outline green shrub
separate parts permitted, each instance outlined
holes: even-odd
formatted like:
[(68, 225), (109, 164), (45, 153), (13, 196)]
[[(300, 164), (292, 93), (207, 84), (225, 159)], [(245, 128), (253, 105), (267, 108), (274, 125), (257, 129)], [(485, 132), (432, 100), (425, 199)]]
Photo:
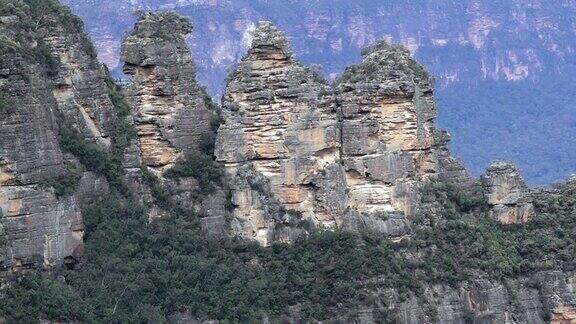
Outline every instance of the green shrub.
[(74, 194), (80, 182), (82, 171), (79, 167), (71, 163), (66, 163), (65, 172), (63, 175), (53, 178), (48, 179), (42, 183), (43, 186), (50, 187), (54, 188), (56, 197), (60, 198), (63, 197), (67, 197)]
[(56, 76), (58, 73), (60, 65), (59, 59), (53, 56), (50, 49), (43, 39), (38, 39), (37, 42), (38, 42), (37, 46), (34, 51), (37, 61), (45, 67), (48, 75), (51, 76)]
[(26, 274), (13, 279), (15, 280), (8, 289), (3, 289), (1, 298), (0, 309), (3, 319), (10, 323), (36, 323), (41, 319), (65, 320), (69, 318), (75, 318), (87, 320), (87, 318), (80, 318), (76, 315), (82, 313), (82, 308), (87, 307), (83, 303), (82, 299), (73, 288), (51, 277), (40, 274)]
[(216, 185), (220, 183), (224, 173), (222, 166), (215, 162), (212, 156), (200, 153), (192, 153), (186, 157), (186, 159), (179, 161), (170, 169), (165, 172), (164, 177), (172, 179), (176, 179), (192, 177), (198, 181), (201, 193), (208, 193), (214, 190)]
[(60, 127), (59, 139), (60, 145), (64, 152), (74, 155), (88, 170), (105, 176), (112, 186), (123, 189), (125, 188), (122, 178), (122, 170), (121, 163), (116, 158), (103, 148), (97, 144), (88, 142), (79, 132), (72, 128), (67, 126)]
[(105, 176), (110, 184), (121, 191), (126, 192), (126, 186), (123, 180), (123, 169), (122, 165), (125, 150), (137, 136), (134, 126), (129, 122), (127, 118), (130, 114), (130, 108), (114, 83), (108, 76), (107, 81), (109, 92), (109, 96), (115, 110), (115, 114), (112, 127), (112, 145), (110, 151), (104, 148), (95, 143), (88, 142), (78, 131), (68, 125), (61, 125), (59, 136), (60, 145), (64, 151), (72, 154), (89, 170)]

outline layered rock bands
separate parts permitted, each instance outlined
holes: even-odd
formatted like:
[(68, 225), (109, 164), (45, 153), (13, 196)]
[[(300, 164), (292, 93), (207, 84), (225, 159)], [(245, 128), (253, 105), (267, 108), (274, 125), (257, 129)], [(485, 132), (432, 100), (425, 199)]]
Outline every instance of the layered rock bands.
[[(109, 148), (113, 121), (117, 117), (110, 98), (106, 72), (97, 61), (87, 38), (83, 33), (81, 21), (64, 8), (57, 9), (39, 4), (39, 8), (32, 8), (16, 1), (13, 7), (0, 18), (0, 35), (4, 40), (0, 48), (0, 93), (1, 97), (0, 132), (0, 269), (19, 269), (34, 266), (56, 266), (64, 263), (75, 264), (83, 254), (83, 223), (80, 211), (80, 198), (98, 194), (85, 186), (100, 187), (101, 181), (88, 171), (80, 170), (79, 189), (73, 196), (57, 197), (54, 191), (47, 183), (55, 179), (68, 176), (68, 167), (78, 165), (77, 161), (62, 150), (59, 141), (62, 126), (71, 129), (87, 141), (100, 146), (104, 151)], [(32, 20), (39, 28), (30, 28)]]
[(406, 49), (381, 42), (366, 50), (362, 62), (347, 69), (332, 87), (294, 59), (285, 35), (269, 22), (262, 22), (256, 28), (250, 49), (230, 78), (223, 100), (224, 123), (218, 131), (216, 154), (219, 161), (223, 162), (231, 178), (232, 202), (234, 208), (233, 233), (254, 239), (265, 245), (273, 241), (289, 241), (301, 231), (293, 224), (310, 223), (318, 227), (376, 231), (399, 237), (409, 234), (409, 220), (415, 213), (418, 183), (427, 179), (437, 178), (462, 183), (469, 182), (469, 178), (461, 164), (449, 156), (446, 145), (448, 136), (434, 127), (436, 112), (433, 97), (433, 81), (423, 68), (412, 59)]
[(146, 13), (141, 16), (131, 33), (123, 40), (122, 55), (124, 62), (124, 72), (133, 78), (125, 90), (126, 97), (132, 107), (143, 162), (150, 170), (161, 173), (172, 166), (180, 158), (198, 148), (212, 133), (211, 124), (213, 113), (207, 106), (204, 93), (195, 78), (195, 68), (190, 51), (186, 44), (186, 36), (192, 32), (192, 24), (186, 19), (173, 13), (166, 12), (157, 14)]

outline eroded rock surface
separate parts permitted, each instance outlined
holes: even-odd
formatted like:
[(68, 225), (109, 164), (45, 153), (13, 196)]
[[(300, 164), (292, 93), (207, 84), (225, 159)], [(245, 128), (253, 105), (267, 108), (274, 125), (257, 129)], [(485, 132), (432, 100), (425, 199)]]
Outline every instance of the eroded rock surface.
[(550, 321), (551, 324), (572, 324), (576, 323), (576, 307), (575, 307), (560, 306), (553, 310)]
[(574, 323), (574, 305), (576, 296), (574, 288), (574, 274), (551, 271), (536, 273), (528, 277), (523, 277), (498, 281), (486, 279), (477, 279), (461, 283), (456, 286), (438, 285), (425, 285), (419, 295), (412, 295), (408, 298), (400, 297), (397, 291), (390, 289), (386, 289), (378, 293), (373, 297), (378, 306), (372, 307), (361, 307), (357, 313), (356, 319), (365, 318), (365, 314), (371, 314), (374, 318), (364, 323), (378, 323), (378, 314), (388, 314), (385, 318), (390, 319), (391, 314), (396, 322), (409, 324), (432, 323), (446, 324), (451, 323), (508, 323), (512, 324), (527, 323), (543, 324), (548, 323)]
[[(198, 192), (204, 190), (196, 179), (189, 177), (174, 179), (164, 177), (166, 171), (174, 167), (177, 163), (196, 158), (208, 152), (213, 145), (218, 119), (217, 111), (214, 105), (196, 80), (196, 69), (186, 39), (193, 29), (188, 19), (171, 12), (155, 13), (142, 13), (131, 32), (124, 40), (122, 47), (125, 73), (131, 76), (132, 80), (124, 89), (125, 96), (131, 107), (138, 138), (138, 151), (142, 164), (156, 176), (159, 183), (173, 193), (169, 199), (173, 203), (194, 211), (199, 215), (202, 226), (209, 235), (220, 235), (224, 233), (227, 201), (227, 191), (221, 186), (217, 186), (208, 194)], [(144, 200), (153, 204), (149, 214), (149, 220), (166, 217), (168, 212), (159, 207), (148, 191)]]
[(515, 166), (509, 163), (502, 162), (498, 162), (491, 165), (481, 179), (488, 196), (488, 202), (492, 207), (491, 216), (504, 224), (527, 223), (534, 215), (534, 209), (527, 186)]
[(400, 46), (394, 46), (381, 42), (364, 50), (362, 63), (348, 68), (335, 83), (337, 102), (342, 119), (342, 158), (345, 166), (350, 199), (348, 207), (361, 213), (371, 214), (378, 213), (400, 213), (410, 218), (414, 215), (417, 199), (417, 186), (419, 181), (442, 177), (454, 182), (458, 179), (470, 180), (460, 163), (450, 157), (446, 150), (447, 137), (435, 127), (436, 109), (433, 96), (433, 80), (422, 67), (412, 59), (408, 50)]
[(177, 160), (193, 150), (199, 149), (212, 133), (213, 112), (207, 107), (205, 94), (195, 79), (195, 68), (191, 54), (186, 44), (186, 37), (192, 30), (192, 26), (188, 20), (174, 13), (143, 13), (133, 30), (124, 40), (122, 47), (122, 55), (125, 73), (132, 77), (132, 83), (126, 87), (126, 96), (132, 107), (136, 126), (143, 163), (153, 171), (160, 173), (174, 165)]
[[(367, 50), (361, 63), (348, 69), (332, 88), (294, 59), (285, 35), (269, 22), (261, 22), (255, 30), (251, 48), (231, 77), (223, 101), (225, 123), (219, 129), (216, 150), (217, 159), (224, 163), (235, 184), (232, 188), (236, 228), (235, 234), (256, 239), (265, 245), (275, 238), (274, 227), (306, 220), (320, 227), (331, 228), (338, 226), (354, 230), (372, 230), (399, 237), (409, 233), (409, 218), (415, 213), (418, 181), (440, 177), (454, 182), (470, 180), (460, 163), (449, 156), (446, 146), (448, 137), (434, 127), (436, 112), (433, 100), (433, 86), (431, 78), (410, 56), (408, 50), (382, 43)], [(245, 181), (241, 181), (244, 168), (261, 175), (269, 182), (269, 200), (277, 201), (284, 216), (273, 217), (264, 207), (262, 193)]]
[[(342, 168), (337, 162), (340, 148), (340, 135), (335, 107), (331, 99), (329, 87), (309, 70), (294, 60), (285, 35), (270, 23), (266, 22), (260, 24), (254, 33), (252, 47), (232, 77), (223, 100), (225, 124), (219, 130), (216, 146), (218, 160), (224, 162), (231, 176), (238, 175), (231, 186), (238, 233), (256, 238), (266, 245), (274, 236), (274, 225), (280, 223), (273, 218), (284, 217), (286, 221), (296, 222), (304, 218), (326, 227), (334, 227), (339, 215), (344, 212), (346, 196)], [(278, 205), (272, 210), (268, 210), (271, 205), (267, 200), (275, 201)]]
[[(2, 229), (0, 267), (4, 269), (17, 269), (40, 266), (55, 266), (64, 263), (73, 264), (79, 261), (83, 252), (83, 224), (80, 212), (80, 199), (89, 199), (98, 194), (96, 187), (102, 188), (101, 179), (90, 178), (90, 173), (78, 174), (85, 181), (79, 185), (87, 189), (81, 193), (59, 198), (48, 184), (55, 179), (69, 176), (68, 166), (77, 163), (74, 158), (64, 153), (59, 144), (62, 127), (73, 130), (89, 142), (97, 144), (105, 151), (110, 147), (110, 136), (116, 116), (112, 101), (109, 97), (106, 72), (97, 61), (87, 38), (83, 33), (81, 21), (63, 7), (52, 6), (33, 8), (18, 2), (0, 20), (0, 37), (7, 41), (0, 48), (0, 92), (2, 104), (0, 124), (0, 222)], [(42, 27), (32, 30), (31, 21)], [(15, 39), (21, 42), (20, 48), (12, 43)]]

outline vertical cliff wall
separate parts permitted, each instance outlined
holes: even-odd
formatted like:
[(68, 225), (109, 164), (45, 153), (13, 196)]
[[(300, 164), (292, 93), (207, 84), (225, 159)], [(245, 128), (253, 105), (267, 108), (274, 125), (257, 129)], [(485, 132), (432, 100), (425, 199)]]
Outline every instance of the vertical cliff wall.
[(341, 227), (356, 230), (373, 230), (401, 237), (409, 232), (408, 219), (415, 213), (418, 182), (432, 178), (441, 178), (451, 181), (470, 182), (461, 164), (449, 156), (446, 146), (447, 136), (434, 127), (435, 113), (432, 78), (410, 57), (408, 50), (381, 43), (367, 50), (362, 63), (349, 68), (332, 88), (293, 58), (286, 36), (269, 22), (261, 22), (254, 31), (251, 48), (230, 77), (223, 100), (224, 123), (219, 129), (216, 150), (217, 159), (223, 162), (231, 178), (234, 210), (233, 233), (256, 239), (263, 244), (276, 240), (291, 240), (298, 232), (293, 224), (305, 221), (324, 228)]
[[(81, 139), (98, 146), (104, 151), (110, 149), (113, 126), (117, 117), (110, 95), (106, 72), (97, 61), (90, 43), (83, 31), (81, 21), (55, 1), (45, 1), (32, 6), (16, 0), (11, 6), (3, 7), (0, 19), (0, 92), (1, 96), (0, 143), (0, 218), (2, 242), (0, 267), (15, 269), (40, 265), (51, 266), (64, 262), (72, 264), (78, 261), (83, 251), (83, 225), (80, 209), (80, 199), (98, 195), (98, 190), (106, 190), (106, 181), (86, 170), (73, 155), (64, 152), (60, 145), (62, 133), (75, 134)], [(71, 179), (76, 181), (62, 183)]]
[[(338, 216), (344, 212), (345, 196), (341, 166), (337, 162), (340, 146), (340, 133), (335, 106), (331, 99), (329, 87), (309, 70), (294, 60), (285, 35), (270, 23), (264, 22), (259, 25), (255, 32), (251, 48), (231, 77), (223, 102), (225, 124), (219, 129), (216, 150), (218, 160), (224, 162), (231, 176), (236, 179), (232, 182), (232, 202), (235, 207), (235, 218), (233, 226), (235, 233), (251, 236), (266, 244), (274, 239), (274, 227), (282, 222), (284, 216), (286, 222), (297, 222), (302, 219), (308, 219), (327, 227), (335, 227)], [(330, 185), (322, 186), (329, 179)]]
[(132, 107), (143, 163), (154, 171), (161, 172), (171, 167), (180, 158), (201, 147), (205, 141), (211, 141), (213, 113), (207, 106), (205, 94), (195, 79), (195, 67), (189, 50), (186, 43), (186, 38), (192, 31), (192, 26), (188, 20), (173, 13), (161, 13), (157, 14), (145, 13), (140, 17), (133, 30), (123, 41), (122, 56), (124, 63), (124, 72), (132, 77), (131, 83), (125, 89), (127, 99)]

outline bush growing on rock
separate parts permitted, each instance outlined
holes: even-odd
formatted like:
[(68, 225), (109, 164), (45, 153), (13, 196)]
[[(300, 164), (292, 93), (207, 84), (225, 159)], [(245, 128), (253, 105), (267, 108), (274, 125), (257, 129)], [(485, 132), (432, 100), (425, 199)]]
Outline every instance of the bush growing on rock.
[(200, 153), (193, 153), (178, 162), (170, 169), (165, 172), (164, 177), (172, 179), (176, 179), (192, 177), (198, 181), (201, 192), (208, 193), (215, 189), (215, 184), (219, 184), (224, 173), (224, 172), (221, 166), (215, 162), (212, 156)]
[[(324, 231), (315, 232), (291, 245), (275, 244), (269, 248), (233, 239), (212, 240), (202, 235), (193, 212), (180, 210), (169, 217), (150, 224), (142, 207), (117, 195), (85, 208), (87, 260), (79, 270), (58, 272), (54, 276), (34, 275), (25, 279), (18, 279), (3, 289), (3, 294), (11, 298), (9, 303), (0, 304), (0, 313), (7, 314), (7, 321), (20, 321), (32, 318), (49, 318), (55, 320), (93, 320), (107, 322), (163, 321), (173, 315), (184, 311), (202, 319), (219, 319), (231, 322), (246, 322), (265, 317), (279, 318), (285, 314), (288, 306), (299, 304), (305, 320), (324, 320), (343, 313), (343, 308), (352, 309), (375, 299), (374, 290), (393, 288), (402, 296), (418, 295), (427, 284), (442, 283), (456, 286), (478, 276), (497, 279), (524, 276), (543, 270), (558, 270), (571, 271), (576, 269), (576, 237), (570, 233), (576, 226), (576, 190), (574, 185), (566, 185), (553, 194), (545, 195), (537, 202), (538, 216), (535, 222), (525, 225), (503, 226), (485, 216), (481, 201), (472, 209), (467, 199), (455, 196), (450, 187), (436, 182), (421, 192), (423, 196), (433, 195), (442, 199), (437, 213), (450, 217), (434, 226), (420, 227), (410, 240), (395, 244), (379, 235)], [(64, 291), (56, 300), (52, 298), (55, 289)], [(188, 175), (189, 170), (184, 166), (178, 173)], [(467, 210), (475, 217), (466, 217), (461, 210)], [(389, 315), (383, 315), (382, 321), (395, 319)], [(56, 275), (63, 275), (65, 282), (58, 280)]]

